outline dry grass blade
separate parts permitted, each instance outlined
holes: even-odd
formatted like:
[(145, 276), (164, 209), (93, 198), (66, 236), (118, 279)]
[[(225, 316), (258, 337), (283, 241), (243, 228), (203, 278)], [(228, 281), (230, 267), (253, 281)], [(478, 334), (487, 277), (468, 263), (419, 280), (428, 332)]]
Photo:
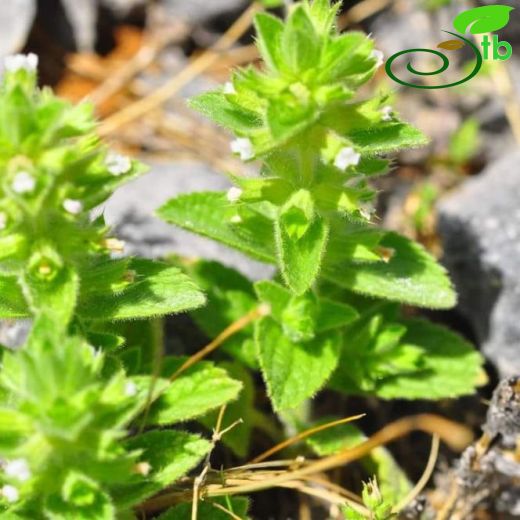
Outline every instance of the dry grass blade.
[(362, 414), (350, 417), (330, 422), (326, 424), (311, 428), (298, 434), (293, 437), (282, 442), (258, 456), (254, 458), (250, 463), (253, 464), (261, 462), (278, 452), (298, 442), (315, 434), (337, 426), (349, 423), (362, 418), (367, 414)]
[(438, 435), (434, 435), (432, 439), (432, 446), (427, 464), (422, 476), (414, 487), (407, 496), (402, 499), (393, 509), (394, 513), (398, 513), (404, 509), (417, 498), (426, 486), (432, 475), (437, 461), (440, 444), (440, 439)]
[(180, 91), (189, 82), (216, 63), (221, 57), (220, 52), (229, 49), (250, 27), (254, 16), (261, 8), (257, 3), (253, 3), (226, 32), (212, 48), (206, 51), (193, 61), (188, 64), (182, 71), (152, 93), (130, 105), (106, 119), (102, 124), (99, 130), (100, 136), (106, 136), (117, 130), (122, 126), (131, 122), (159, 107)]
[(212, 503), (212, 506), (222, 511), (228, 515), (232, 518), (236, 520), (242, 520), (242, 519), (231, 511), (220, 504), (216, 503)]
[(170, 377), (170, 381), (174, 380), (182, 373), (199, 361), (206, 357), (224, 343), (225, 341), (257, 319), (268, 314), (268, 310), (265, 306), (261, 305), (244, 316), (229, 326), (211, 342), (205, 347), (187, 359), (179, 369)]

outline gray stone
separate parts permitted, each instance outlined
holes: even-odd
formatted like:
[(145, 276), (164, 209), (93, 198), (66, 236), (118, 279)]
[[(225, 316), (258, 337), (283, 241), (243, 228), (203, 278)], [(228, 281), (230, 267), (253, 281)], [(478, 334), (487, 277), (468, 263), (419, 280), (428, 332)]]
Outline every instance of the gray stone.
[(153, 258), (162, 257), (171, 253), (175, 253), (188, 257), (198, 257), (217, 260), (229, 266), (234, 267), (253, 280), (270, 276), (272, 272), (271, 267), (249, 259), (240, 254), (212, 241), (181, 230), (162, 221), (154, 216), (154, 211), (170, 199), (182, 193), (212, 190), (225, 190), (230, 186), (226, 178), (201, 164), (185, 164), (173, 163), (154, 165), (149, 173), (118, 189), (104, 207), (104, 213), (107, 223), (115, 228), (117, 236), (128, 244), (124, 253)]
[(442, 201), (439, 208), (439, 229), (444, 245), (444, 261), (452, 276), (460, 296), (459, 308), (472, 325), (484, 354), (495, 364), (501, 376), (510, 376), (520, 373), (520, 214), (520, 152), (510, 153), (491, 165), (478, 177), (468, 180), (457, 190)]
[(244, 0), (192, 0), (188, 1), (184, 0), (163, 0), (163, 3), (167, 9), (173, 16), (182, 18), (194, 24), (203, 24), (215, 17), (221, 15), (225, 15), (234, 11), (237, 11), (247, 6), (249, 2)]
[(24, 46), (25, 42), (34, 20), (36, 12), (36, 4), (35, 0), (11, 0), (3, 2), (0, 11), (0, 56), (5, 56), (20, 50)]

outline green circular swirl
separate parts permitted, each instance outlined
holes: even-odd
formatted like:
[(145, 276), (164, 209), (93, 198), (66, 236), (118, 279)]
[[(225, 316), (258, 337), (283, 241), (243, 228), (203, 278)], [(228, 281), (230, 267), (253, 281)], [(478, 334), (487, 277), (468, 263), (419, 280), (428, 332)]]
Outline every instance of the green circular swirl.
[(396, 82), (402, 85), (415, 88), (426, 89), (437, 89), (453, 87), (460, 85), (470, 80), (478, 74), (483, 64), (483, 58), (477, 46), (469, 40), (458, 34), (447, 31), (443, 31), (460, 39), (470, 46), (474, 52), (476, 57), (476, 63), (474, 68), (469, 75), (461, 80), (449, 84), (432, 86), (428, 85), (418, 85), (401, 80), (392, 72), (392, 65), (395, 60), (401, 56), (409, 53), (420, 52), (425, 52), (436, 55), (441, 58), (443, 63), (437, 70), (430, 72), (422, 72), (415, 70), (410, 61), (407, 65), (408, 71), (415, 75), (428, 76), (436, 75), (445, 71), (449, 66), (449, 60), (447, 56), (439, 51), (428, 49), (410, 49), (398, 52), (390, 57), (387, 61), (385, 66), (388, 76)]

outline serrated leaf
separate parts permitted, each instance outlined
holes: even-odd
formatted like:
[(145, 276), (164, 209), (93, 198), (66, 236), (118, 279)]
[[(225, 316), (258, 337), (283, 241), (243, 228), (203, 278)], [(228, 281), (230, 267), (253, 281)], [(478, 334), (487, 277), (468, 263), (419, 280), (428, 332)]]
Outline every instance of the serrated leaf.
[(504, 27), (509, 23), (510, 13), (514, 8), (506, 5), (490, 5), (474, 8), (461, 13), (453, 20), (453, 25), (456, 30), (463, 34), (469, 29), (471, 34), (479, 34), (496, 32)]
[(394, 379), (390, 378), (382, 381), (376, 393), (381, 397), (388, 399), (400, 398), (411, 399), (432, 399), (453, 398), (474, 393), (476, 388), (486, 380), (483, 371), (483, 358), (471, 345), (460, 336), (441, 326), (419, 319), (412, 319), (402, 321), (408, 330), (402, 340), (404, 345), (422, 349), (425, 353), (423, 369), (417, 374), (404, 375)]
[(291, 234), (287, 222), (281, 218), (276, 222), (275, 229), (276, 242), (281, 271), (285, 281), (296, 294), (302, 294), (309, 289), (316, 279), (320, 271), (329, 233), (329, 228), (325, 220), (317, 216), (311, 223), (300, 238)]
[(242, 225), (238, 226), (231, 223), (231, 218), (236, 215), (236, 209), (228, 202), (224, 193), (216, 192), (199, 192), (180, 196), (169, 201), (158, 210), (158, 215), (166, 221), (188, 230), (221, 242), (262, 261), (272, 262), (274, 257), (273, 224), (266, 216), (249, 208), (241, 208)]
[[(385, 248), (393, 252), (388, 262), (383, 261), (366, 263), (352, 262), (345, 258), (345, 242), (343, 237), (335, 236), (328, 249), (321, 275), (328, 280), (357, 293), (377, 297), (421, 307), (441, 309), (454, 307), (456, 300), (456, 295), (446, 272), (424, 248), (408, 239), (394, 233), (386, 233), (380, 243)], [(258, 259), (271, 263), (275, 263), (273, 232), (273, 221), (265, 215), (248, 208), (243, 209), (244, 224), (239, 227), (229, 224), (229, 220), (234, 213), (222, 193), (207, 192), (187, 195), (171, 200), (159, 210), (160, 216), (167, 221), (188, 230), (216, 240)]]
[(257, 35), (257, 45), (264, 62), (273, 70), (283, 70), (284, 62), (281, 46), (282, 35), (284, 30), (284, 25), (281, 20), (267, 13), (260, 13), (255, 16), (254, 23)]
[(208, 92), (191, 99), (189, 103), (190, 107), (205, 115), (219, 125), (232, 131), (241, 134), (247, 134), (261, 125), (262, 121), (256, 113), (248, 110), (233, 103), (221, 92)]
[(412, 148), (422, 146), (428, 143), (428, 140), (422, 132), (411, 125), (403, 123), (388, 123), (381, 126), (373, 127), (369, 129), (350, 132), (347, 136), (360, 152), (370, 154), (374, 154), (387, 153), (407, 148)]
[[(214, 338), (232, 323), (253, 310), (257, 303), (252, 284), (245, 276), (233, 269), (216, 262), (201, 260), (190, 264), (185, 269), (206, 294), (207, 300), (206, 305), (192, 312), (193, 317), (198, 325), (210, 338)], [(251, 339), (254, 326), (250, 325), (228, 339), (221, 348), (251, 367), (256, 367), (256, 356), (253, 343)]]
[(274, 408), (278, 411), (294, 408), (307, 399), (313, 397), (318, 390), (323, 386), (337, 365), (341, 341), (341, 334), (337, 331), (322, 333), (310, 341), (298, 343), (291, 342), (284, 334), (280, 325), (271, 318), (267, 317), (257, 322), (255, 330), (255, 339), (262, 372)]
[[(198, 520), (228, 520), (232, 517), (228, 513), (212, 504), (216, 503), (222, 506), (242, 520), (247, 520), (247, 513), (249, 506), (249, 502), (247, 498), (237, 497), (227, 497), (224, 499), (207, 499), (198, 503), (197, 515)], [(157, 520), (192, 520), (192, 511), (193, 507), (191, 503), (185, 503), (177, 506), (159, 516)]]
[(211, 449), (211, 443), (198, 436), (180, 431), (166, 430), (158, 430), (144, 433), (131, 438), (125, 443), (127, 450), (141, 452), (140, 460), (151, 465), (151, 471), (147, 477), (134, 476), (136, 483), (116, 488), (111, 492), (117, 505), (121, 508), (130, 507), (143, 501), (179, 479), (195, 467)]
[(5, 319), (23, 318), (31, 315), (21, 289), (17, 282), (16, 278), (11, 276), (0, 276), (0, 318)]
[(164, 263), (141, 259), (131, 259), (129, 266), (135, 280), (122, 293), (108, 286), (105, 293), (87, 294), (80, 301), (78, 312), (83, 318), (92, 320), (113, 321), (155, 317), (182, 312), (194, 309), (204, 304), (204, 296), (195, 284), (179, 269)]
[[(229, 403), (226, 408), (222, 423), (221, 429), (223, 430), (235, 424), (236, 425), (222, 437), (222, 442), (227, 446), (238, 456), (242, 458), (248, 456), (253, 426), (253, 420), (255, 393), (255, 388), (253, 379), (249, 371), (237, 363), (223, 363), (218, 366), (225, 369), (234, 380), (242, 382), (242, 390), (239, 395), (237, 400)], [(199, 421), (212, 431), (214, 429), (218, 418), (218, 412), (214, 411), (203, 418)], [(240, 421), (239, 425), (236, 421)]]
[(393, 252), (389, 261), (364, 264), (339, 263), (332, 265), (326, 265), (323, 274), (327, 279), (354, 292), (423, 307), (440, 309), (453, 307), (456, 303), (456, 296), (446, 271), (423, 247), (406, 238), (394, 233), (388, 233), (381, 242), (382, 246)]
[[(210, 411), (236, 399), (242, 388), (241, 383), (229, 377), (224, 369), (216, 367), (210, 362), (200, 362), (184, 372), (168, 385), (156, 401), (151, 406), (147, 416), (147, 423), (151, 425), (168, 425), (189, 420), (203, 415)], [(181, 366), (185, 359), (181, 358), (169, 358), (164, 365), (165, 375), (171, 376)]]

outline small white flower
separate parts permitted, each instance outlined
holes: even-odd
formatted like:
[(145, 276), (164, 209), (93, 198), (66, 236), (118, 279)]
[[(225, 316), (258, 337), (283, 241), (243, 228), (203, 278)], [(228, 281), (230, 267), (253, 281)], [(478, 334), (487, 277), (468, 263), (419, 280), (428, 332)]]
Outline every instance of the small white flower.
[(393, 118), (393, 108), (389, 105), (384, 107), (380, 110), (382, 117), (382, 121), (391, 121)]
[(12, 186), (13, 192), (20, 194), (29, 193), (35, 190), (36, 185), (36, 181), (32, 175), (25, 171), (21, 171), (16, 174), (13, 180)]
[(105, 164), (108, 170), (112, 175), (117, 176), (128, 173), (132, 166), (131, 160), (127, 157), (120, 154), (115, 153), (111, 153), (107, 155), (105, 160)]
[(379, 68), (384, 62), (384, 53), (380, 50), (374, 49), (371, 54), (371, 58), (375, 59), (376, 61), (376, 67)]
[(133, 381), (129, 381), (125, 384), (125, 388), (124, 390), (125, 396), (130, 397), (132, 397), (136, 395), (138, 390), (136, 385)]
[(236, 91), (234, 86), (232, 82), (226, 82), (224, 86), (224, 93), (227, 94), (231, 95), (236, 94)]
[(63, 202), (63, 208), (69, 213), (75, 215), (77, 215), (83, 211), (83, 204), (81, 201), (73, 199), (65, 199)]
[(0, 231), (6, 229), (8, 220), (7, 214), (4, 212), (0, 212)]
[(240, 198), (243, 192), (240, 188), (235, 187), (231, 187), (228, 191), (226, 195), (228, 201), (233, 203), (238, 201)]
[(4, 67), (7, 71), (12, 72), (16, 72), (19, 70), (23, 69), (29, 72), (36, 72), (38, 65), (38, 56), (33, 53), (26, 54), (19, 54), (8, 56), (4, 58)]
[(0, 489), (0, 493), (8, 502), (12, 503), (18, 501), (19, 497), (19, 492), (17, 488), (13, 486), (9, 485), (5, 485)]
[(241, 219), (240, 215), (234, 215), (230, 220), (231, 223), (236, 224), (242, 223), (242, 217)]
[(231, 142), (231, 150), (234, 154), (238, 154), (243, 161), (251, 160), (254, 156), (254, 151), (252, 142), (247, 138), (239, 138)]
[(336, 157), (334, 161), (334, 165), (341, 170), (345, 170), (351, 166), (357, 166), (360, 161), (361, 155), (355, 151), (353, 147), (343, 147), (339, 152)]
[(4, 471), (8, 477), (15, 478), (21, 482), (25, 482), (31, 478), (31, 472), (28, 464), (25, 459), (13, 459), (15, 460), (9, 461), (5, 464)]

